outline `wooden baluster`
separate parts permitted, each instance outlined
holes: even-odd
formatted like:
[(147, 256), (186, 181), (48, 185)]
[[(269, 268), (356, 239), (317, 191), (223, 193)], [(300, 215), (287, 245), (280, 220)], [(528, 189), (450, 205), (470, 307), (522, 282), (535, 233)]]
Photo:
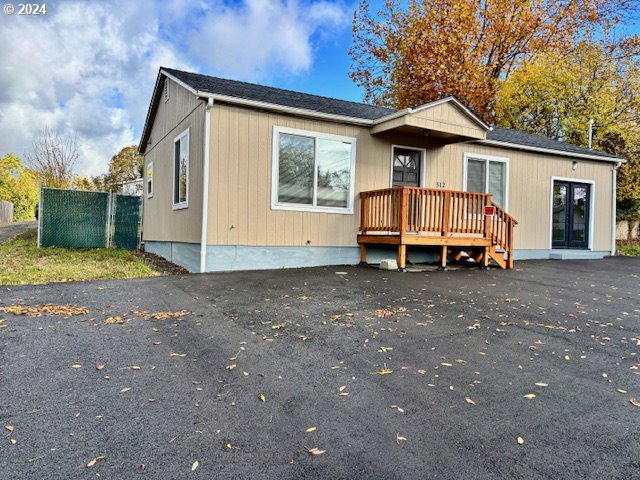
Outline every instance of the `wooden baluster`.
[(441, 226), (441, 236), (447, 236), (450, 229), (450, 220), (449, 218), (450, 214), (451, 192), (445, 190), (443, 197), (443, 201), (441, 213), (442, 217)]

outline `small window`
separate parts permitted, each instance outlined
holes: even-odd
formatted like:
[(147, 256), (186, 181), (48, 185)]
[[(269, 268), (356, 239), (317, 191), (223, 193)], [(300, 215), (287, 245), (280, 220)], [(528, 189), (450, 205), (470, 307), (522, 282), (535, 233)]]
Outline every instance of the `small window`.
[(146, 172), (146, 190), (147, 198), (151, 198), (153, 195), (153, 162), (151, 162), (147, 165)]
[(502, 208), (506, 210), (508, 202), (508, 159), (501, 157), (492, 157), (484, 155), (470, 154), (465, 154), (465, 190), (471, 192), (491, 193), (493, 202)]
[(165, 78), (164, 83), (163, 89), (163, 93), (164, 101), (167, 102), (169, 98), (169, 80)]
[(188, 208), (188, 184), (189, 180), (188, 176), (189, 170), (189, 130), (187, 130), (174, 139), (173, 184), (173, 209)]
[(356, 139), (352, 138), (276, 127), (274, 133), (272, 208), (288, 210), (318, 211), (330, 213), (353, 213), (353, 188)]

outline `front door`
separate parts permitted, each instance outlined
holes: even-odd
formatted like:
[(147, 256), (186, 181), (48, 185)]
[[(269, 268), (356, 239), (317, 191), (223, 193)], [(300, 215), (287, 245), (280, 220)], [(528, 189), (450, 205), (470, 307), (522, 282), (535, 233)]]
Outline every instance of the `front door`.
[(555, 181), (553, 188), (553, 207), (552, 244), (553, 248), (566, 248), (587, 249), (588, 245), (590, 194), (590, 184), (561, 181)]
[(421, 151), (417, 150), (398, 147), (394, 147), (393, 152), (393, 186), (411, 186), (418, 187), (420, 184)]

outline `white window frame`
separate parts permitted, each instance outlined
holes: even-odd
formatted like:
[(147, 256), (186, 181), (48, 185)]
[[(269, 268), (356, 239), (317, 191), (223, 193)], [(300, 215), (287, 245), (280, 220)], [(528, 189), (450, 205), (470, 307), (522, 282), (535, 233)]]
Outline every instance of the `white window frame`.
[[(509, 181), (510, 177), (509, 172), (509, 167), (510, 159), (507, 157), (502, 157), (498, 156), (466, 152), (464, 153), (463, 168), (463, 187), (464, 191), (468, 191), (467, 187), (468, 173), (468, 160), (478, 160), (485, 161), (487, 165), (490, 161), (495, 162), (501, 162), (506, 164), (505, 179), (505, 192), (504, 203), (501, 207), (504, 211), (508, 212), (509, 202)], [(485, 180), (485, 193), (489, 193), (488, 189), (489, 183), (489, 175), (487, 172)]]
[[(354, 211), (355, 179), (356, 138), (291, 128), (274, 126), (273, 130), (272, 149), (272, 174), (271, 197), (271, 210), (298, 211), (328, 213), (339, 214), (352, 215)], [(331, 207), (300, 204), (278, 202), (279, 159), (279, 136), (281, 133), (302, 136), (316, 140), (323, 139), (346, 142), (351, 144), (350, 183), (347, 207)], [(316, 204), (317, 186), (317, 162), (318, 148), (315, 149), (313, 187), (313, 198), (312, 202)]]
[(391, 147), (391, 151), (390, 156), (391, 156), (390, 169), (390, 179), (389, 184), (390, 188), (393, 188), (393, 182), (394, 158), (394, 150), (397, 148), (417, 151), (421, 152), (421, 156), (419, 168), (420, 170), (419, 187), (424, 187), (426, 184), (426, 149), (417, 147), (402, 145), (393, 144)]
[[(191, 145), (189, 128), (188, 128), (174, 138), (172, 145), (172, 152), (171, 156), (172, 160), (172, 193), (171, 191), (172, 206), (173, 210), (176, 210), (188, 208), (189, 198), (189, 169)], [(177, 142), (182, 140), (185, 136), (188, 140), (188, 146), (186, 170), (186, 184), (185, 201), (183, 202), (175, 203), (176, 175), (176, 169), (175, 146)]]
[[(592, 251), (593, 247), (595, 215), (595, 192), (596, 184), (595, 180), (565, 177), (555, 176), (551, 176), (549, 200), (549, 250), (553, 250), (557, 251), (563, 248), (553, 248), (553, 194), (554, 184), (556, 181), (573, 183), (581, 183), (590, 185), (589, 192), (590, 197), (589, 202), (589, 225), (587, 250)], [(580, 252), (580, 249), (575, 250)]]
[[(146, 198), (152, 198), (153, 196), (153, 183), (154, 185), (153, 176), (153, 161), (150, 161), (147, 165), (145, 171), (146, 175), (145, 176), (145, 180), (144, 187), (146, 194)], [(149, 172), (151, 172), (151, 179), (149, 179)], [(149, 190), (149, 182), (151, 187)]]

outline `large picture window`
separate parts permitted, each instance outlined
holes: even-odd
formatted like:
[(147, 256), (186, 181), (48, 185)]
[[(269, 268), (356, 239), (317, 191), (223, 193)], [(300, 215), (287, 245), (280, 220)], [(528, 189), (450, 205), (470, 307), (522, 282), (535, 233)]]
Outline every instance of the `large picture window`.
[(272, 203), (273, 209), (305, 210), (341, 213), (353, 213), (353, 189), (355, 153), (355, 139), (351, 138), (275, 127), (274, 132), (274, 161)]
[(173, 205), (174, 209), (185, 208), (188, 206), (189, 160), (189, 130), (186, 130), (174, 139), (173, 166)]
[(507, 211), (508, 197), (508, 160), (507, 158), (473, 154), (465, 154), (465, 191), (487, 193), (491, 193), (493, 202)]

